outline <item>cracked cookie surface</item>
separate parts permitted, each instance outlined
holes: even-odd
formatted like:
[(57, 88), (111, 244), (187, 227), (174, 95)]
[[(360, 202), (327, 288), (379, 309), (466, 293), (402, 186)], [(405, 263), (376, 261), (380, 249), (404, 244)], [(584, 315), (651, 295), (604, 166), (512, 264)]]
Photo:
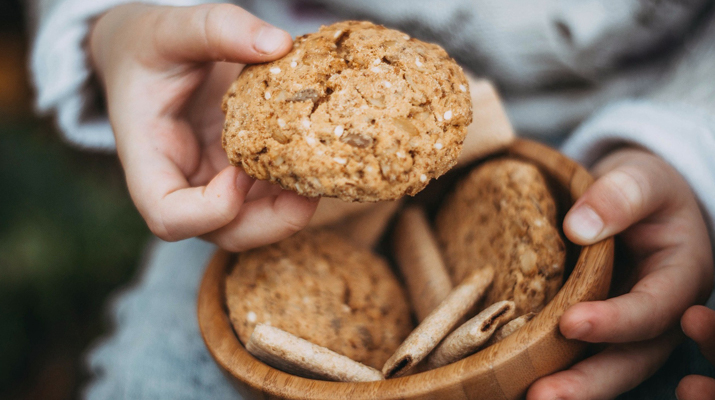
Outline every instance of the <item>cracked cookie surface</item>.
[(237, 254), (238, 259), (226, 280), (226, 298), (230, 319), (240, 340), (246, 344), (257, 323), (268, 323), (311, 342), (328, 348), (379, 370), (413, 328), (405, 293), (386, 263), (383, 259), (367, 250), (358, 249), (328, 231), (306, 230), (275, 244)]
[(455, 164), (472, 117), (468, 84), (462, 70), (441, 47), (419, 41), (400, 32), (367, 22), (346, 21), (323, 27), (318, 32), (297, 38), (291, 52), (278, 61), (246, 67), (224, 97), (222, 108), (227, 115), (223, 133), (223, 146), (232, 164), (242, 167), (252, 177), (271, 181), (305, 196), (337, 197), (347, 201), (372, 201), (389, 200), (418, 193), (429, 181), (442, 175)]
[(565, 247), (556, 225), (556, 204), (540, 171), (530, 163), (512, 159), (499, 159), (484, 163), (474, 169), (458, 183), (453, 193), (448, 196), (438, 212), (435, 227), (452, 280), (456, 284), (472, 271), (490, 265), (494, 266), (495, 274), (494, 282), (485, 297), (484, 304), (489, 305), (502, 300), (514, 300), (518, 315), (541, 310), (559, 290), (563, 280), (565, 257)]

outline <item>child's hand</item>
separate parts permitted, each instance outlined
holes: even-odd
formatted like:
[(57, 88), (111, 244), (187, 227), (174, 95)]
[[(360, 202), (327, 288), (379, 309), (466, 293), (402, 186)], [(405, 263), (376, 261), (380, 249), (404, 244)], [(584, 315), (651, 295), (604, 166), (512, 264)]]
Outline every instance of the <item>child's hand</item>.
[(224, 4), (189, 7), (164, 7), (131, 4), (113, 8), (98, 20), (90, 34), (90, 55), (105, 89), (109, 117), (115, 133), (118, 154), (123, 166), (132, 199), (153, 232), (162, 239), (173, 241), (201, 235), (228, 250), (239, 251), (279, 240), (306, 226), (318, 203), (268, 184), (254, 181), (238, 168), (229, 165), (221, 146), (221, 133), (224, 117), (220, 109), (221, 97), (242, 67), (239, 63), (258, 63), (276, 59), (287, 53), (293, 44), (289, 34), (265, 23), (238, 7)]
[[(706, 226), (694, 196), (685, 180), (669, 165), (657, 157), (643, 150), (628, 148), (613, 152), (595, 167), (595, 175), (600, 177), (576, 203), (564, 219), (564, 230), (569, 239), (580, 244), (590, 244), (619, 233), (633, 257), (633, 282), (628, 293), (603, 301), (579, 303), (568, 309), (560, 319), (560, 329), (564, 337), (598, 343), (614, 343), (603, 351), (575, 365), (569, 369), (540, 379), (529, 390), (528, 399), (609, 399), (636, 386), (657, 370), (682, 338), (677, 325), (680, 318), (689, 306), (706, 300), (712, 287), (713, 271), (713, 256)], [(625, 283), (614, 281), (614, 285)]]
[[(686, 335), (694, 340), (698, 345), (701, 351), (710, 362), (715, 366), (715, 311), (709, 309), (703, 306), (693, 306), (688, 309), (681, 320), (681, 326)], [(691, 375), (682, 379), (677, 389), (677, 397), (681, 400), (710, 400), (715, 398), (715, 380), (711, 378), (697, 375)]]

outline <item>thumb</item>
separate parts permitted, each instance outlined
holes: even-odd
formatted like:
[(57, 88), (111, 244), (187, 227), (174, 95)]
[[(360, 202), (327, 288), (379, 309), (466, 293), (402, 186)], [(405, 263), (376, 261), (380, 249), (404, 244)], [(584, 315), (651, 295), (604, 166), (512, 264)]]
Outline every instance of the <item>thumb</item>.
[(158, 54), (175, 62), (195, 62), (226, 61), (245, 64), (271, 61), (285, 55), (292, 48), (292, 38), (288, 33), (263, 21), (241, 8), (230, 4), (208, 4), (191, 7), (155, 7), (156, 16), (154, 44)]
[(598, 179), (577, 201), (565, 217), (563, 227), (565, 235), (575, 243), (583, 245), (591, 244), (613, 235), (617, 234), (656, 211), (668, 200), (668, 179), (664, 179), (663, 168), (649, 156), (641, 157), (636, 156), (610, 170)]

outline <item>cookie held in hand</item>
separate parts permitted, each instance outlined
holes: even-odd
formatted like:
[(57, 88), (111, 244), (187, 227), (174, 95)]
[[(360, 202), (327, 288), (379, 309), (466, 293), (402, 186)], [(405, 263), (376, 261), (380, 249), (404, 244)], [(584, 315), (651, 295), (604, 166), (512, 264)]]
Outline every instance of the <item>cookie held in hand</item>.
[(413, 328), (405, 293), (385, 261), (369, 251), (353, 246), (335, 234), (325, 230), (305, 230), (275, 244), (239, 253), (235, 265), (226, 278), (226, 301), (231, 322), (240, 340), (246, 345), (257, 324), (267, 324), (374, 368), (380, 368)]
[(321, 28), (319, 32), (297, 38), (292, 51), (278, 61), (246, 67), (224, 97), (223, 106), (226, 118), (223, 134), (223, 146), (232, 164), (241, 167), (252, 177), (277, 183), (285, 188), (310, 197), (324, 196), (363, 202), (395, 199), (418, 193), (432, 179), (439, 177), (455, 165), (472, 118), (471, 103), (467, 80), (462, 70), (442, 48), (409, 37), (403, 33), (367, 22), (345, 21)]

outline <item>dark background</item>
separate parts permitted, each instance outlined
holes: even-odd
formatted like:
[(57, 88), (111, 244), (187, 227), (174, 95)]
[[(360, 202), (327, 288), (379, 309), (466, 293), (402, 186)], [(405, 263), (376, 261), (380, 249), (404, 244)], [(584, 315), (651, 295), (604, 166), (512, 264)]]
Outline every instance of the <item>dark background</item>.
[(113, 154), (99, 154), (78, 150), (63, 142), (51, 118), (39, 118), (32, 109), (33, 94), (27, 70), (30, 38), (20, 0), (0, 0), (0, 399), (39, 399), (48, 400), (76, 398), (87, 376), (82, 357), (87, 348), (112, 328), (103, 311), (110, 293), (132, 278), (149, 233), (129, 199), (118, 160)]

